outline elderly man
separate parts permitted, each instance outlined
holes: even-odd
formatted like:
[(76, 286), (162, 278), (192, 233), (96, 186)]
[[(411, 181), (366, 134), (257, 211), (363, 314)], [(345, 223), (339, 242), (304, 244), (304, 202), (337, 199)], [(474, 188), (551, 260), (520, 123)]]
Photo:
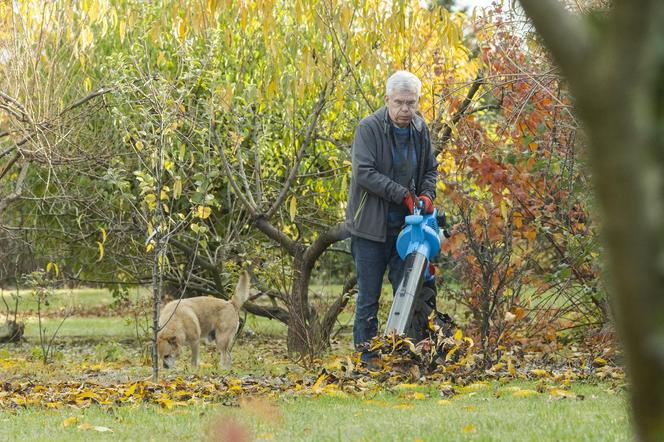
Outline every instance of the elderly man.
[(395, 293), (403, 276), (403, 263), (396, 250), (396, 239), (404, 223), (405, 216), (413, 212), (414, 197), (419, 199), (425, 213), (431, 213), (435, 196), (437, 165), (431, 144), (428, 127), (417, 111), (421, 89), (421, 82), (414, 74), (404, 71), (398, 71), (388, 78), (386, 85), (385, 106), (362, 120), (356, 129), (352, 149), (352, 180), (346, 214), (346, 224), (351, 233), (351, 247), (358, 278), (358, 293), (353, 334), (355, 349), (361, 352), (361, 360), (371, 366), (376, 364), (376, 355), (369, 351), (370, 340), (377, 335), (378, 322), (377, 316), (384, 272), (389, 267), (388, 277)]

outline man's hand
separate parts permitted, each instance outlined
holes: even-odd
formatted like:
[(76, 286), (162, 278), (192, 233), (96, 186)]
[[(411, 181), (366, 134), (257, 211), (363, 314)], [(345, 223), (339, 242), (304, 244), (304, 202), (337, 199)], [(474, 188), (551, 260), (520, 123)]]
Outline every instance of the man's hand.
[(420, 195), (422, 196), (418, 196), (419, 201), (423, 202), (422, 203), (422, 209), (423, 213), (428, 214), (429, 214), (433, 213), (434, 209), (433, 203), (429, 197), (425, 195)]
[(403, 202), (403, 203), (407, 208), (410, 214), (413, 214), (414, 210), (414, 202), (412, 196), (410, 192), (406, 192)]

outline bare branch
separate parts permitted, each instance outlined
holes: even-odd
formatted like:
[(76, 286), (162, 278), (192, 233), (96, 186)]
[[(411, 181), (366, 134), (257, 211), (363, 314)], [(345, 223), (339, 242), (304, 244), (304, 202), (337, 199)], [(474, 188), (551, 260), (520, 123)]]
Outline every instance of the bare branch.
[(438, 154), (442, 148), (450, 139), (452, 132), (452, 127), (457, 124), (472, 102), (475, 95), (484, 81), (482, 74), (480, 73), (475, 79), (461, 105), (454, 115), (449, 123), (445, 123), (445, 128), (442, 135), (437, 143), (439, 147), (437, 148), (435, 153)]
[(314, 241), (306, 250), (303, 256), (304, 261), (306, 266), (312, 266), (318, 258), (330, 245), (349, 237), (350, 233), (346, 227), (345, 223), (339, 223), (317, 237)]
[(257, 218), (257, 209), (246, 197), (237, 183), (230, 167), (230, 165), (224, 151), (223, 146), (220, 141), (217, 132), (216, 123), (212, 122), (210, 130), (212, 135), (212, 141), (220, 154), (225, 173), (228, 179), (230, 184), (239, 200), (241, 201), (243, 205), (249, 212), (253, 218)]
[(335, 322), (338, 316), (345, 307), (352, 296), (352, 290), (355, 286), (357, 282), (357, 276), (352, 276), (344, 284), (341, 294), (328, 309), (321, 322), (321, 328), (325, 337), (329, 339)]
[(255, 220), (256, 227), (268, 237), (274, 240), (286, 249), (291, 256), (294, 256), (302, 245), (300, 244), (272, 225), (265, 217), (259, 215)]
[(288, 324), (290, 316), (287, 310), (277, 306), (264, 306), (249, 302), (247, 302), (243, 305), (243, 309), (250, 313), (260, 316), (278, 320), (284, 324)]
[(313, 139), (313, 135), (317, 126), (319, 117), (324, 107), (326, 101), (329, 84), (326, 84), (320, 94), (319, 99), (313, 111), (311, 122), (308, 128), (304, 139), (292, 166), (288, 177), (283, 185), (279, 195), (274, 203), (266, 213), (265, 216), (267, 219), (271, 218), (285, 200), (297, 175), (298, 168), (306, 150)]
[(4, 197), (5, 198), (0, 199), (0, 213), (1, 215), (8, 205), (19, 198), (22, 192), (22, 188), (29, 168), (30, 163), (28, 161), (24, 161), (23, 163), (15, 184), (14, 191)]
[(59, 113), (59, 117), (60, 116), (73, 109), (81, 106), (91, 100), (99, 96), (104, 95), (108, 93), (113, 91), (113, 88), (100, 87), (101, 88), (78, 100), (66, 107)]
[(224, 287), (220, 277), (218, 268), (211, 262), (196, 254), (194, 250), (190, 247), (183, 243), (178, 240), (171, 238), (168, 242), (177, 248), (190, 257), (193, 257), (196, 263), (205, 269), (209, 271), (213, 278), (215, 285), (220, 294), (224, 292)]

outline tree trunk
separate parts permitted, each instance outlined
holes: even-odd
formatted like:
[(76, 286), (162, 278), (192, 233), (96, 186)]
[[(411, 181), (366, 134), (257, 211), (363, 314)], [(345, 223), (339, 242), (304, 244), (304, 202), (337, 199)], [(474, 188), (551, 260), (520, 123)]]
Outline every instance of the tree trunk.
[(590, 137), (590, 154), (598, 200), (604, 215), (603, 232), (607, 255), (613, 312), (624, 348), (631, 389), (632, 410), (638, 438), (645, 441), (663, 441), (664, 436), (664, 135), (662, 128), (664, 117), (664, 26), (664, 5), (661, 1), (649, 0), (634, 2), (619, 0), (612, 1), (612, 11), (600, 29), (573, 16), (555, 0), (521, 0), (522, 5), (535, 24), (569, 81), (577, 102), (577, 109), (585, 124)]
[(315, 310), (309, 303), (308, 291), (312, 268), (312, 264), (307, 262), (303, 256), (303, 253), (298, 253), (294, 258), (293, 265), (294, 269), (294, 273), (289, 310), (290, 315), (289, 319), (287, 339), (288, 351), (291, 353), (297, 353), (304, 354), (312, 356), (317, 354), (328, 345), (323, 340), (321, 325)]

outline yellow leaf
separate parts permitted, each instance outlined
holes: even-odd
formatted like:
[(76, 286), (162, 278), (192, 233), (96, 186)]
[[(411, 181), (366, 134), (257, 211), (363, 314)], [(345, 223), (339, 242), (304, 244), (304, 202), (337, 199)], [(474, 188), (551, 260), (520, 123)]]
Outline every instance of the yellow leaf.
[(554, 397), (563, 398), (576, 398), (576, 394), (572, 392), (558, 388), (552, 388), (549, 390), (549, 394)]
[(447, 354), (445, 358), (446, 361), (450, 361), (455, 353), (459, 350), (460, 347), (457, 345), (458, 346), (454, 346)]
[(517, 373), (515, 368), (511, 359), (509, 360), (508, 361), (508, 373), (513, 376), (516, 376)]
[(294, 222), (297, 212), (297, 201), (295, 197), (295, 195), (293, 195), (290, 200), (289, 209), (289, 214), (291, 222)]
[(418, 392), (414, 392), (413, 395), (413, 399), (417, 400), (421, 400), (426, 398), (426, 396), (424, 393)]
[(540, 369), (535, 369), (531, 370), (531, 374), (532, 374), (538, 377), (548, 377), (549, 375), (549, 374), (546, 370)]
[(417, 384), (407, 383), (402, 383), (395, 386), (394, 389), (399, 390), (405, 390), (417, 388), (418, 386)]
[(185, 20), (180, 20), (178, 27), (178, 37), (182, 42), (186, 37), (187, 32), (186, 27), (184, 21)]
[(469, 424), (463, 428), (463, 432), (466, 433), (474, 433), (477, 431), (475, 425)]
[(67, 427), (77, 424), (79, 422), (78, 417), (74, 416), (72, 416), (65, 419), (64, 420), (62, 424), (62, 426), (66, 428)]
[(176, 176), (174, 181), (173, 188), (173, 195), (174, 199), (178, 199), (182, 192), (182, 182), (180, 176)]
[(141, 151), (142, 150), (144, 146), (143, 142), (139, 140), (139, 141), (136, 142), (135, 145), (134, 145), (137, 151)]
[(125, 397), (129, 397), (133, 395), (137, 388), (138, 384), (137, 382), (135, 383), (134, 383), (125, 391), (124, 395)]
[(207, 206), (198, 206), (197, 209), (197, 216), (202, 219), (206, 219), (210, 216), (211, 212), (211, 208)]
[(487, 384), (479, 382), (475, 383), (473, 383), (461, 388), (460, 391), (464, 393), (470, 392), (474, 392), (487, 388)]
[(526, 390), (518, 390), (513, 392), (512, 395), (516, 397), (527, 397), (539, 394), (536, 391), (532, 390), (524, 389)]
[(99, 257), (96, 262), (100, 262), (103, 259), (104, 255), (104, 247), (102, 243), (98, 241), (97, 242), (99, 253)]
[(58, 277), (59, 275), (59, 267), (56, 263), (52, 262), (48, 262), (46, 268), (46, 272), (49, 273), (53, 269), (55, 273), (55, 276)]
[(437, 403), (439, 405), (450, 405), (451, 403), (451, 401), (450, 400), (442, 399), (440, 400), (438, 400)]
[(170, 410), (172, 409), (175, 403), (175, 401), (166, 398), (162, 398), (157, 401), (161, 407), (166, 408), (164, 409)]
[(593, 362), (595, 365), (603, 366), (607, 364), (607, 361), (604, 359), (600, 357), (598, 357), (594, 359)]
[(105, 229), (102, 227), (100, 227), (100, 229), (102, 236), (102, 243), (105, 243), (107, 237), (107, 233)]
[(319, 393), (321, 389), (322, 384), (324, 383), (328, 376), (327, 374), (321, 374), (317, 380), (310, 389), (315, 393)]
[(457, 329), (454, 334), (454, 339), (457, 340), (461, 340), (463, 336), (462, 331), (459, 329)]

